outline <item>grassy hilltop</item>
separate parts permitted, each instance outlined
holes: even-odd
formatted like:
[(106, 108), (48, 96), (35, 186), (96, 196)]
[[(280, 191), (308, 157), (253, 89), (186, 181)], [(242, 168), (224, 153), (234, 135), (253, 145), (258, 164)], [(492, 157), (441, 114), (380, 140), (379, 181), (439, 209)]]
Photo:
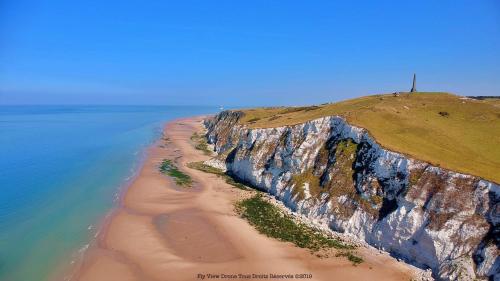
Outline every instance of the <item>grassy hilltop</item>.
[(426, 93), (420, 92), (395, 96), (391, 94), (367, 96), (335, 103), (316, 106), (260, 108), (242, 110), (245, 114), (240, 123), (245, 124), (252, 128), (264, 128), (297, 124), (324, 116), (337, 115), (343, 116), (351, 124), (367, 129), (381, 145), (391, 150), (400, 152), (448, 169), (477, 176), (500, 183), (500, 104), (499, 100), (475, 100), (445, 93)]

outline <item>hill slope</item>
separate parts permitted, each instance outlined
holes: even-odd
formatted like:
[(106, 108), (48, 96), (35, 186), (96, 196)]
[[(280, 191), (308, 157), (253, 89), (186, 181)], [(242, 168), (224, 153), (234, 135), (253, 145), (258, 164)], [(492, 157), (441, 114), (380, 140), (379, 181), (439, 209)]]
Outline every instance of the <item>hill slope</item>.
[(262, 128), (283, 126), (297, 124), (325, 116), (336, 115), (343, 116), (351, 124), (367, 129), (381, 145), (391, 150), (400, 152), (421, 160), (452, 170), (481, 177), (500, 184), (500, 108), (496, 102), (468, 99), (445, 93), (418, 93), (416, 94), (406, 94), (396, 97), (391, 94), (368, 96), (321, 106), (260, 108), (242, 110), (245, 114), (239, 122), (253, 128)]

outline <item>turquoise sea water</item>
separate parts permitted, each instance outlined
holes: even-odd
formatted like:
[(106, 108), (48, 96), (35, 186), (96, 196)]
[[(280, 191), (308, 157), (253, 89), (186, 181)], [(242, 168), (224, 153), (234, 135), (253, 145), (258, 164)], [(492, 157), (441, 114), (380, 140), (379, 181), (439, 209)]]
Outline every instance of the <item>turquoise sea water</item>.
[(162, 126), (167, 121), (177, 118), (217, 112), (214, 107), (108, 106), (0, 106), (0, 280), (7, 281), (47, 280), (61, 264), (68, 263), (77, 258), (80, 250), (91, 240), (97, 231), (96, 226), (115, 205), (118, 191), (132, 177), (139, 166), (146, 147), (161, 135)]

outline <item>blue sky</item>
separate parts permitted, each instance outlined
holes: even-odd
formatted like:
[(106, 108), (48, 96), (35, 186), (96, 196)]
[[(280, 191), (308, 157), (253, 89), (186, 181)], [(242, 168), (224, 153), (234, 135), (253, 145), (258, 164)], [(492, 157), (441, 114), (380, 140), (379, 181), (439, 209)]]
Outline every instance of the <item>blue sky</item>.
[(413, 72), (417, 72), (418, 90), (454, 92), (463, 95), (500, 95), (500, 0), (471, 1), (271, 1), (46, 1), (0, 0), (0, 104), (181, 104), (242, 106), (310, 104), (341, 100), (363, 95), (409, 89)]

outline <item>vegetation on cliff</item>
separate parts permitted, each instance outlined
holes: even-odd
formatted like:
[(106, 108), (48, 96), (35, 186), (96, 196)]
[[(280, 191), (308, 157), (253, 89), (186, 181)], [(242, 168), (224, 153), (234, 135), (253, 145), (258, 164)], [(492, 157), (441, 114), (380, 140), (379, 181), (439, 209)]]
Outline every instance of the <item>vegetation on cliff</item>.
[[(345, 257), (355, 265), (364, 262), (362, 258), (355, 255), (353, 252), (354, 247), (331, 237), (328, 237), (319, 231), (303, 223), (296, 222), (292, 217), (264, 199), (261, 192), (249, 198), (240, 201), (236, 203), (236, 211), (260, 232), (268, 236), (279, 240), (293, 243), (298, 247), (310, 249), (312, 252), (316, 252), (333, 248), (341, 251), (335, 255)], [(243, 184), (236, 181), (229, 175), (217, 168), (207, 165), (202, 162), (192, 162), (187, 165), (190, 168), (217, 175), (225, 180), (229, 184), (237, 188), (248, 191), (250, 190)], [(318, 253), (317, 256), (323, 256)]]
[[(332, 114), (325, 118), (320, 118), (292, 126), (252, 129), (261, 119), (250, 119), (249, 125), (237, 126), (245, 112), (235, 111), (224, 111), (207, 121), (207, 136), (216, 151), (227, 155), (212, 164), (226, 167), (230, 173), (251, 183), (258, 189), (272, 194), (295, 212), (334, 231), (357, 236), (379, 249), (390, 252), (417, 265), (425, 265), (432, 270), (434, 277), (441, 279), (456, 279), (460, 276), (490, 278), (498, 271), (498, 243), (492, 239), (498, 226), (498, 195), (498, 185), (473, 175), (463, 175), (454, 171), (394, 151), (400, 151), (382, 146), (371, 134)], [(454, 111), (448, 107), (428, 111), (438, 120), (449, 125), (447, 121), (460, 115)], [(314, 107), (290, 109), (279, 114), (300, 114), (320, 110)], [(451, 96), (446, 97), (460, 102), (459, 106), (477, 101)], [(460, 156), (464, 164), (470, 164), (465, 157), (469, 152), (464, 151)], [(400, 98), (400, 96), (378, 96), (379, 100)], [(438, 157), (440, 150), (452, 150), (456, 147), (441, 147), (435, 151)], [(447, 133), (443, 124), (441, 133), (436, 135), (438, 139)], [(381, 130), (392, 125), (380, 122)], [(434, 142), (433, 135), (421, 141)], [(497, 118), (491, 111), (485, 111), (487, 116)], [(477, 112), (481, 117), (476, 120), (483, 120), (484, 112)], [(283, 117), (271, 116), (269, 122)], [(470, 120), (464, 120), (465, 127), (470, 126)], [(406, 110), (413, 110), (408, 105), (401, 105)], [(491, 144), (496, 141), (488, 140), (482, 143)], [(430, 128), (435, 131), (436, 125), (431, 123)], [(489, 131), (483, 130), (482, 135), (488, 135)], [(349, 253), (338, 253), (347, 257)], [(435, 247), (427, 247), (431, 243)]]
[(500, 183), (500, 175), (498, 171), (500, 163), (500, 108), (496, 102), (470, 99), (446, 93), (413, 93), (396, 96), (389, 94), (368, 96), (320, 106), (259, 108), (243, 110), (244, 116), (238, 121), (252, 128), (266, 128), (298, 124), (314, 119), (326, 116), (338, 115), (344, 117), (350, 124), (367, 129), (374, 138), (383, 146), (391, 150), (396, 151), (447, 169), (477, 176)]
[(187, 164), (188, 167), (194, 169), (199, 170), (206, 173), (211, 173), (223, 178), (227, 184), (229, 184), (237, 188), (245, 190), (249, 189), (243, 184), (234, 180), (233, 178), (225, 173), (220, 169), (204, 164), (203, 161), (199, 161), (201, 162), (191, 162)]
[(237, 212), (260, 232), (270, 237), (283, 241), (294, 243), (296, 246), (309, 249), (314, 252), (331, 248), (342, 250), (342, 252), (337, 253), (337, 256), (345, 256), (355, 265), (360, 263), (364, 260), (356, 255), (351, 251), (355, 248), (336, 239), (327, 236), (315, 229), (303, 223), (297, 222), (289, 215), (285, 213), (277, 207), (265, 200), (260, 192), (252, 197), (242, 200), (236, 204)]
[(209, 149), (208, 144), (206, 138), (202, 135), (201, 135), (196, 132), (190, 137), (191, 142), (192, 141), (195, 148), (196, 149), (201, 151), (206, 155), (210, 156), (212, 153), (213, 152)]

